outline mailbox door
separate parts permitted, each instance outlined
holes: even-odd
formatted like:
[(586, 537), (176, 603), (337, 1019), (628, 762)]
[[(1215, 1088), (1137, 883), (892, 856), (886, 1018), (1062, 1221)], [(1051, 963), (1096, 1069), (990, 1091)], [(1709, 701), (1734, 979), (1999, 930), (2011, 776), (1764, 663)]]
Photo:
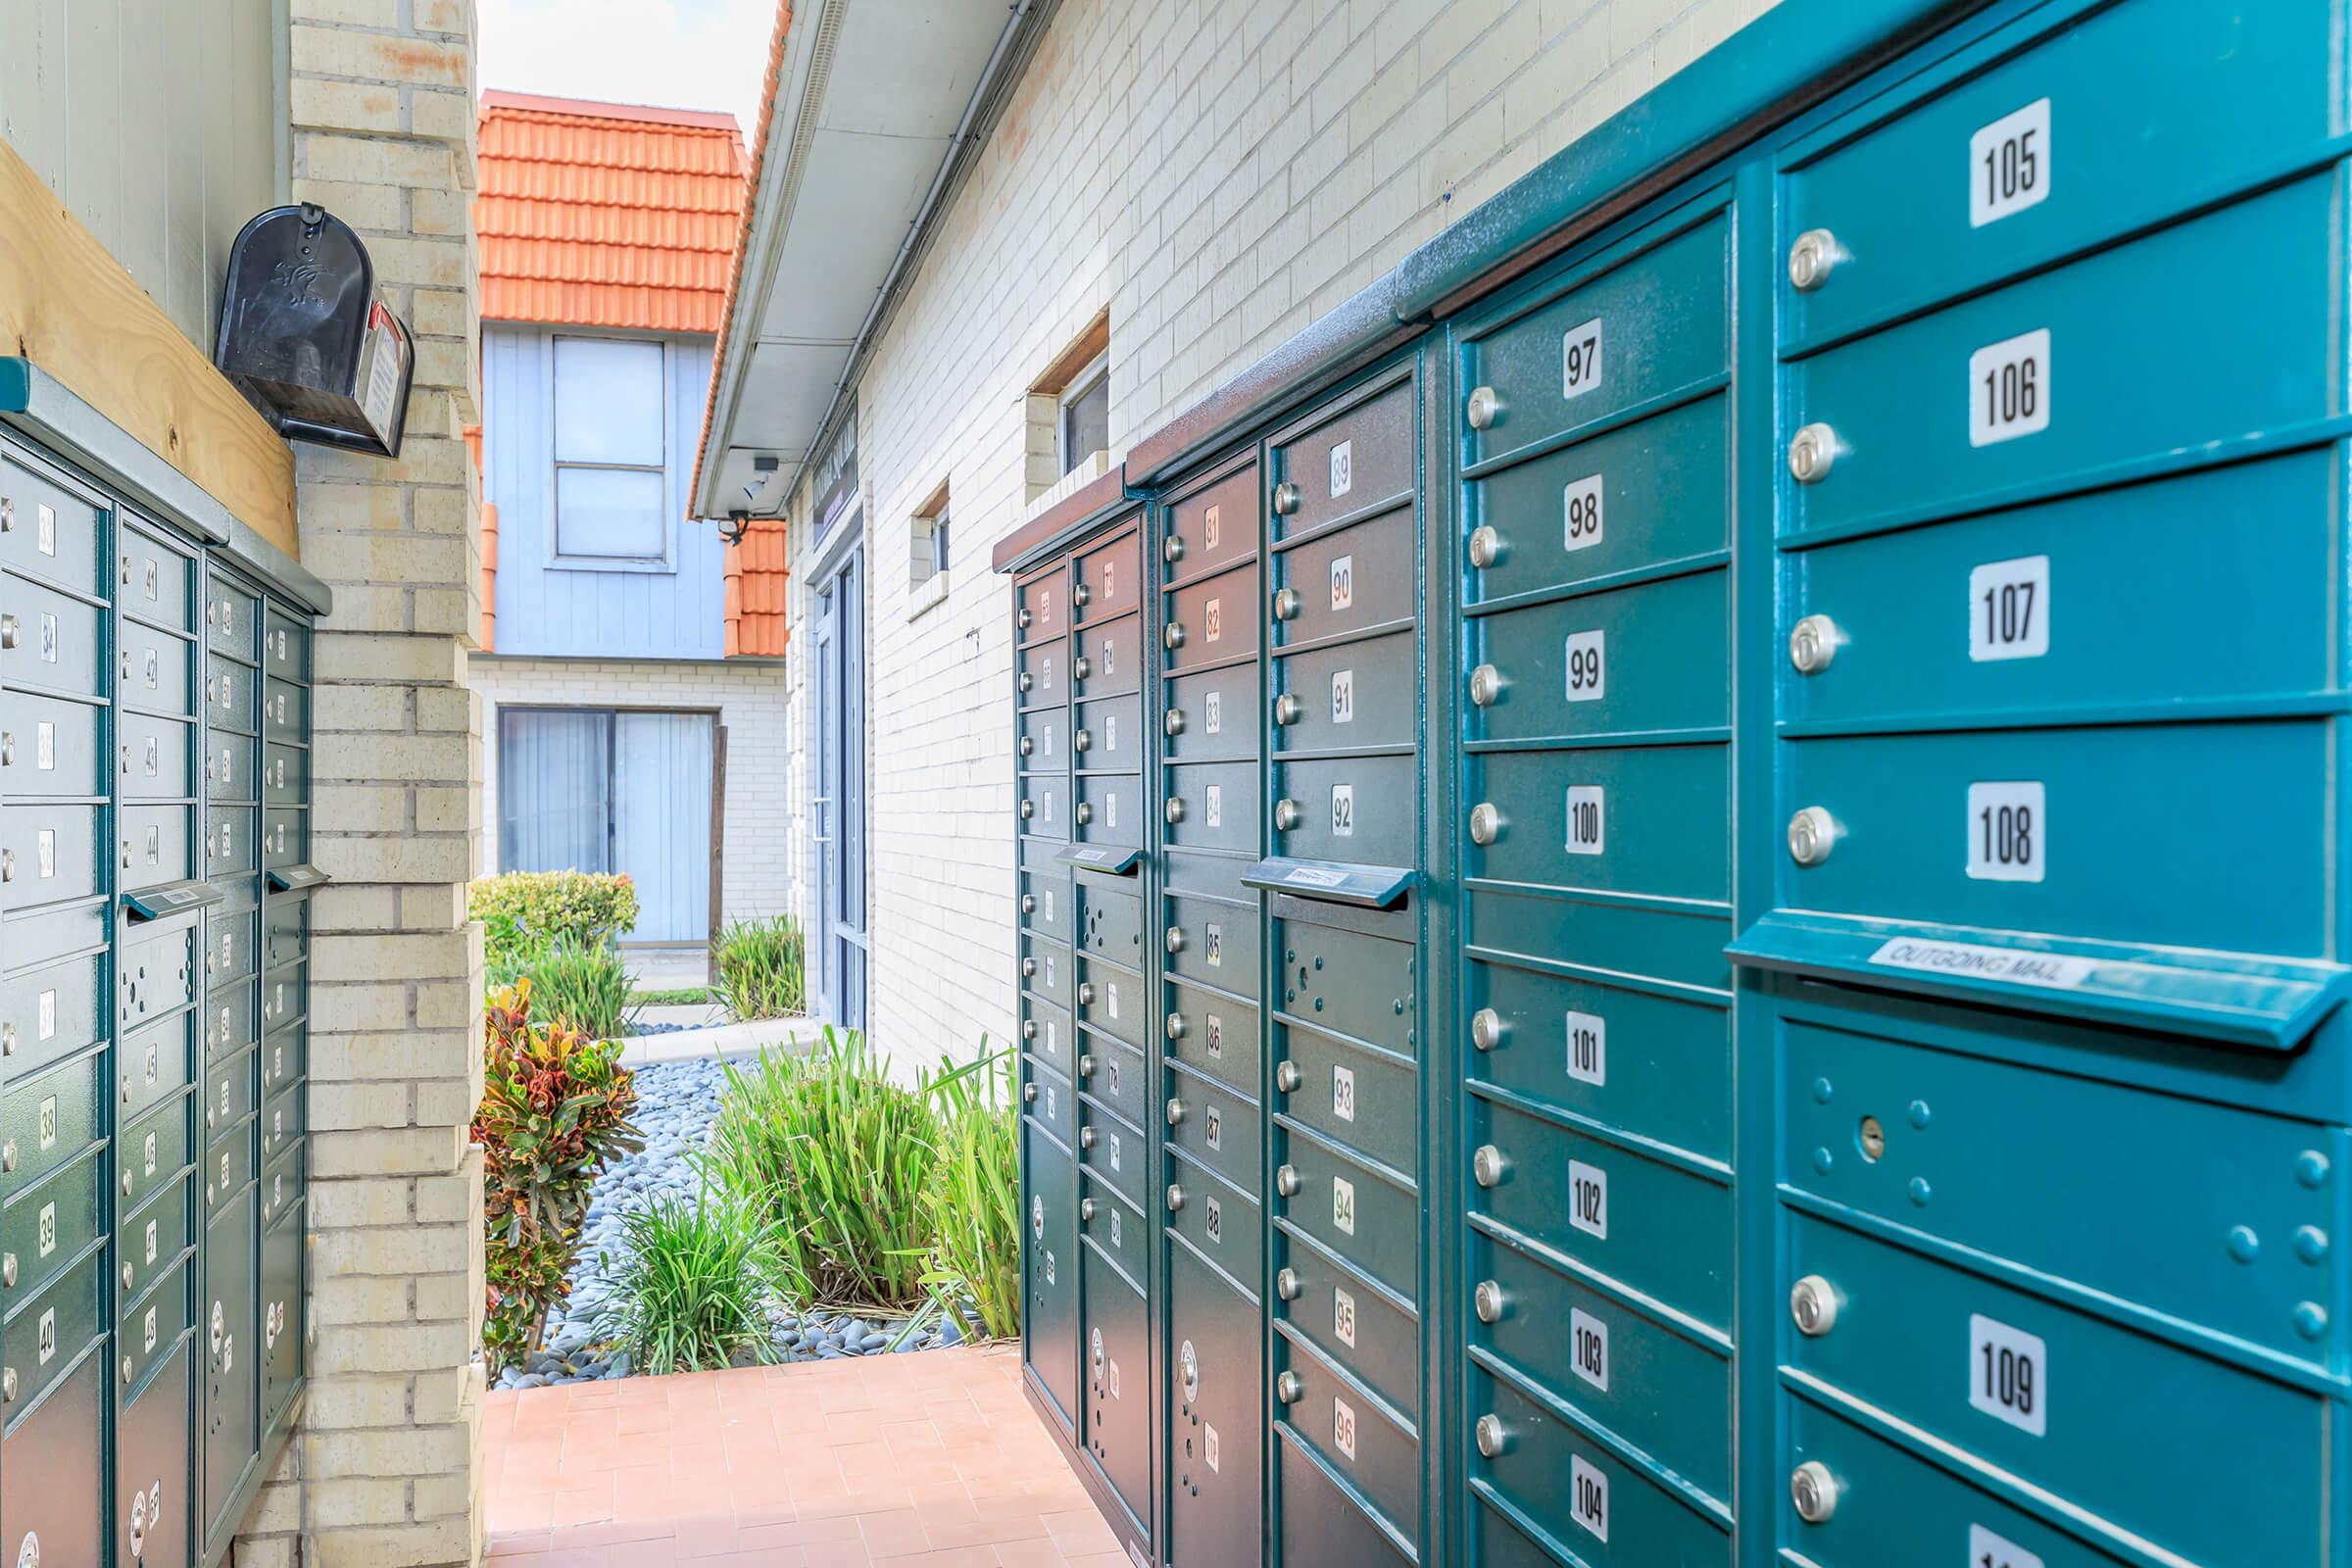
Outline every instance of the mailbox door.
[(1240, 1293), (1181, 1243), (1168, 1248), (1165, 1329), (1169, 1349), (1167, 1474), (1170, 1568), (1215, 1568), (1263, 1560), (1263, 1359), (1257, 1303)]

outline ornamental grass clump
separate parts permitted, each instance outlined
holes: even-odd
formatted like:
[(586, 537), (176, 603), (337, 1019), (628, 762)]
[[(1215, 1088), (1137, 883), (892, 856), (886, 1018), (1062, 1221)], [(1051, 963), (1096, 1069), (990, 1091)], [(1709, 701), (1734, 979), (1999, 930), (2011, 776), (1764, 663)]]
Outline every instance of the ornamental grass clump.
[(566, 939), (531, 961), (526, 970), (538, 1006), (550, 1024), (601, 1041), (615, 1040), (629, 1033), (639, 1008), (630, 999), (633, 983), (617, 952), (610, 946), (594, 946)]
[(1012, 1339), (1019, 1334), (1021, 1301), (1018, 1129), (1015, 1111), (1017, 1067), (1013, 1052), (987, 1053), (985, 1039), (978, 1059), (947, 1068), (924, 1085), (936, 1117), (933, 1171), (922, 1189), (922, 1206), (934, 1239), (923, 1279), (937, 1310), (955, 1320), (965, 1339)]
[(737, 1021), (796, 1016), (806, 1007), (806, 962), (804, 934), (797, 920), (788, 915), (770, 918), (731, 921), (720, 933), (713, 950), (718, 979), (715, 991)]
[(712, 1188), (707, 1180), (697, 1200), (662, 1192), (621, 1220), (622, 1258), (598, 1326), (644, 1373), (661, 1374), (726, 1367), (745, 1355), (763, 1363), (777, 1358), (768, 1331), (768, 1306), (776, 1291), (776, 1254), (768, 1222), (740, 1196)]

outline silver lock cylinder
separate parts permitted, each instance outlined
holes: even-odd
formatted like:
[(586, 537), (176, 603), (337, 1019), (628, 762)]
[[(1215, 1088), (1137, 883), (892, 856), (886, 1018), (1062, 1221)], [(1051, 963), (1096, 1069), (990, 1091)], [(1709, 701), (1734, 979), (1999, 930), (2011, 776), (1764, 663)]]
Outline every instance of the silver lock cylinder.
[(1097, 1200), (1090, 1197), (1081, 1200), (1080, 1206), (1080, 1216), (1082, 1223), (1092, 1222), (1097, 1212)]
[(1099, 1130), (1091, 1124), (1080, 1129), (1078, 1139), (1080, 1149), (1090, 1151), (1096, 1147), (1100, 1137)]
[(1185, 712), (1178, 709), (1171, 709), (1166, 710), (1163, 716), (1163, 732), (1172, 738), (1183, 733), (1186, 726)]
[(1299, 1089), (1303, 1081), (1303, 1075), (1295, 1062), (1286, 1059), (1276, 1066), (1275, 1081), (1279, 1091), (1286, 1094), (1295, 1093)]
[(1166, 1123), (1172, 1127), (1179, 1125), (1187, 1118), (1188, 1108), (1181, 1097), (1170, 1097), (1165, 1103), (1164, 1112)]
[(1074, 605), (1081, 607), (1087, 605), (1091, 600), (1092, 596), (1091, 587), (1082, 580), (1074, 586), (1072, 593), (1072, 600)]
[(1303, 706), (1297, 694), (1286, 692), (1276, 696), (1272, 714), (1275, 725), (1285, 727), (1296, 724), (1303, 714)]
[(1185, 546), (1181, 537), (1171, 534), (1164, 539), (1162, 549), (1163, 561), (1173, 564), (1181, 561), (1185, 554)]
[(1799, 292), (1810, 292), (1824, 285), (1842, 257), (1834, 235), (1829, 229), (1816, 227), (1802, 232), (1791, 245), (1788, 270), (1790, 284)]
[(1020, 740), (1018, 748), (1020, 756), (1027, 757), (1034, 754), (1034, 737), (1024, 736)]
[(1828, 423), (1816, 422), (1801, 427), (1790, 440), (1788, 459), (1790, 475), (1803, 485), (1818, 483), (1829, 475), (1837, 458), (1838, 444), (1835, 432)]
[(1809, 867), (1820, 865), (1830, 858), (1838, 833), (1836, 821), (1825, 808), (1807, 807), (1795, 812), (1789, 820), (1787, 831), (1788, 847), (1792, 859), (1800, 866)]
[(1036, 1039), (1038, 1031), (1036, 1021), (1032, 1019), (1026, 1019), (1022, 1021), (1021, 1030), (1024, 1039), (1032, 1041)]
[(17, 1047), (17, 1028), (13, 1022), (0, 1023), (0, 1056), (10, 1056), (15, 1054)]
[(1172, 925), (1167, 927), (1163, 939), (1166, 952), (1172, 955), (1182, 952), (1186, 945), (1186, 936), (1181, 926)]
[(1185, 1016), (1180, 1012), (1171, 1012), (1166, 1016), (1164, 1027), (1166, 1038), (1173, 1040), (1183, 1039), (1187, 1031)]
[(1496, 1280), (1481, 1280), (1473, 1290), (1473, 1303), (1476, 1314), (1482, 1322), (1492, 1324), (1499, 1320), (1503, 1313), (1505, 1301), (1502, 1290)]
[(1022, 958), (1021, 973), (1025, 978), (1034, 977), (1038, 971), (1038, 965), (1035, 957), (1031, 956)]
[(1185, 1206), (1186, 1196), (1180, 1184), (1170, 1183), (1166, 1189), (1164, 1199), (1166, 1207), (1171, 1211), (1180, 1211)]
[(1026, 629), (1031, 625), (1033, 617), (1030, 610), (1024, 607), (1017, 612), (1016, 618), (1017, 625), (1022, 629)]
[(20, 638), (20, 627), (18, 618), (13, 615), (0, 615), (0, 649), (13, 649), (18, 646)]
[(1491, 525), (1481, 525), (1471, 533), (1468, 543), (1468, 554), (1471, 564), (1480, 569), (1491, 568), (1500, 561), (1503, 551), (1502, 541), (1496, 529)]
[(1302, 820), (1302, 808), (1297, 801), (1283, 798), (1274, 805), (1273, 822), (1277, 831), (1288, 832), (1297, 829)]
[(13, 1366), (0, 1368), (0, 1398), (13, 1402), (17, 1396), (19, 1383), (17, 1371)]
[(1491, 1007), (1482, 1007), (1473, 1014), (1470, 1026), (1472, 1043), (1480, 1052), (1490, 1052), (1501, 1043), (1505, 1030), (1497, 1011)]
[(1465, 417), (1471, 428), (1484, 431), (1493, 425), (1501, 410), (1498, 396), (1491, 386), (1481, 385), (1472, 390), (1465, 404)]
[(1170, 825), (1180, 824), (1186, 817), (1186, 807), (1181, 797), (1169, 797), (1164, 804), (1163, 814), (1166, 822)]
[(1081, 982), (1077, 989), (1077, 1001), (1082, 1005), (1089, 1005), (1095, 1001), (1097, 992), (1092, 982)]
[(1034, 677), (1031, 672), (1023, 671), (1017, 678), (1017, 683), (1018, 690), (1024, 693), (1031, 691), (1034, 685)]
[(1827, 1466), (1818, 1461), (1805, 1461), (1792, 1472), (1789, 1484), (1791, 1500), (1798, 1517), (1806, 1523), (1816, 1525), (1828, 1522), (1836, 1514), (1841, 1487)]
[(15, 1140), (11, 1139), (0, 1143), (0, 1172), (13, 1172), (18, 1162), (18, 1146)]
[(1180, 649), (1184, 644), (1186, 639), (1185, 629), (1181, 622), (1171, 620), (1164, 626), (1162, 637), (1164, 647), (1170, 650)]
[(1296, 588), (1285, 586), (1273, 595), (1271, 608), (1273, 618), (1279, 621), (1288, 621), (1297, 617), (1303, 606), (1302, 597)]
[(1499, 1457), (1507, 1448), (1507, 1436), (1498, 1416), (1490, 1413), (1479, 1416), (1474, 1426), (1475, 1441), (1482, 1456), (1491, 1459)]
[(1039, 1097), (1039, 1086), (1033, 1082), (1022, 1085), (1022, 1099), (1025, 1103), (1035, 1103)]
[(1272, 510), (1278, 515), (1288, 515), (1297, 512), (1301, 499), (1301, 493), (1297, 483), (1285, 479), (1277, 484), (1272, 495)]
[(1075, 679), (1082, 680), (1087, 679), (1093, 671), (1090, 662), (1082, 655), (1073, 659), (1072, 663), (1072, 674)]
[(23, 1538), (16, 1568), (41, 1568), (41, 1549), (37, 1533), (29, 1532)]
[(19, 1279), (19, 1263), (17, 1254), (12, 1251), (0, 1257), (0, 1288), (14, 1288)]
[(1030, 819), (1034, 813), (1034, 803), (1024, 799), (1019, 806), (1019, 815), (1024, 819)]
[(1081, 825), (1086, 825), (1091, 823), (1093, 819), (1093, 809), (1089, 803), (1082, 802), (1075, 808), (1075, 819)]
[(1091, 1054), (1082, 1054), (1078, 1058), (1076, 1064), (1076, 1073), (1079, 1079), (1084, 1080), (1091, 1079), (1097, 1067), (1097, 1058)]
[(1279, 1401), (1287, 1405), (1298, 1402), (1303, 1396), (1304, 1389), (1302, 1380), (1295, 1372), (1285, 1371), (1279, 1375), (1276, 1384), (1276, 1393)]
[(1469, 814), (1468, 827), (1470, 836), (1474, 843), (1483, 847), (1492, 845), (1498, 837), (1502, 827), (1503, 820), (1497, 808), (1491, 803), (1481, 802), (1473, 807)]
[(1303, 1185), (1302, 1179), (1295, 1166), (1286, 1163), (1277, 1168), (1275, 1184), (1277, 1191), (1284, 1198), (1296, 1197), (1301, 1190)]
[(1802, 617), (1791, 630), (1788, 645), (1789, 659), (1794, 668), (1805, 675), (1817, 674), (1831, 666), (1842, 638), (1834, 620), (1826, 614), (1814, 613)]
[[(13, 732), (0, 732), (0, 766), (13, 766), (15, 762), (16, 749), (16, 739)], [(127, 767), (127, 749), (125, 755)]]
[(1803, 1277), (1792, 1287), (1789, 1299), (1791, 1317), (1798, 1330), (1807, 1337), (1819, 1337), (1829, 1334), (1837, 1323), (1841, 1303), (1839, 1294), (1828, 1279), (1817, 1274)]
[(1473, 1153), (1472, 1172), (1475, 1181), (1481, 1188), (1493, 1188), (1501, 1181), (1507, 1168), (1505, 1158), (1495, 1145), (1488, 1144), (1479, 1147)]
[(1481, 663), (1472, 670), (1469, 680), (1469, 695), (1474, 706), (1484, 708), (1492, 706), (1501, 695), (1504, 683), (1498, 669), (1491, 663)]
[(122, 1278), (123, 1286), (126, 1290), (135, 1283), (135, 1266), (126, 1260), (122, 1266)]
[(1288, 1301), (1297, 1299), (1300, 1293), (1301, 1288), (1298, 1273), (1292, 1268), (1287, 1266), (1279, 1270), (1276, 1281), (1276, 1291), (1280, 1299)]
[(1034, 914), (1037, 906), (1037, 902), (1034, 894), (1023, 894), (1019, 901), (1020, 912), (1025, 915)]

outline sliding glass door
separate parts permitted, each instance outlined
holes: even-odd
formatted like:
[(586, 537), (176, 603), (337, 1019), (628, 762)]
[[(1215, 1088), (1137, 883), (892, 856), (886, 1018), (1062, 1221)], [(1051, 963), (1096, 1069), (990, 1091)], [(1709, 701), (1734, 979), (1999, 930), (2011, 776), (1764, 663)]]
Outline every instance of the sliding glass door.
[(629, 941), (652, 943), (701, 942), (708, 939), (713, 858), (712, 778), (715, 720), (710, 713), (571, 709), (504, 709), (500, 715), (501, 870), (624, 871), (636, 883), (641, 914)]

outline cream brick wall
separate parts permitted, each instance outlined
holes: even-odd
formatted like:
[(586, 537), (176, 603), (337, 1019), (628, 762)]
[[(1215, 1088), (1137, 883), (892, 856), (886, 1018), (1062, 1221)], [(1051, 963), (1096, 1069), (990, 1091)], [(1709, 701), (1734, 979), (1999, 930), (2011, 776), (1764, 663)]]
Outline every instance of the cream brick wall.
[(294, 198), (326, 204), (366, 235), (381, 285), (416, 333), (416, 367), (404, 449), (397, 463), (299, 448), (302, 561), (336, 592), (315, 651), (315, 858), (335, 879), (315, 897), (311, 1062), (311, 1385), (301, 1432), (280, 1473), (264, 1492), (234, 1549), (237, 1568), (471, 1568), (481, 1557), (481, 1165), (467, 1129), (480, 1090), (481, 934), (465, 916), (465, 890), (477, 857), (481, 749), (478, 702), (466, 687), (478, 556), (478, 484), (459, 431), (475, 416), (475, 266), (467, 205), (473, 180), (470, 0), (289, 0)]
[(487, 872), (500, 866), (497, 838), (499, 826), (498, 710), (508, 706), (678, 709), (715, 709), (727, 734), (721, 903), (725, 919), (778, 914), (806, 907), (790, 830), (781, 813), (784, 785), (795, 749), (786, 683), (789, 662), (728, 661), (586, 661), (477, 657), (471, 662), (470, 682), (482, 701), (485, 747), (482, 866)]
[[(1009, 587), (987, 567), (991, 545), (1018, 520), (1027, 495), (1025, 390), (1106, 303), (1111, 320), (1111, 438), (1122, 450), (1362, 287), (1410, 250), (1769, 7), (1764, 0), (1066, 0), (860, 381), (860, 443), (870, 559), (873, 1016), (877, 1039), (905, 1056), (1008, 1037), (1013, 998)], [(946, 599), (908, 619), (906, 519), (944, 479), (952, 483), (957, 528)]]

